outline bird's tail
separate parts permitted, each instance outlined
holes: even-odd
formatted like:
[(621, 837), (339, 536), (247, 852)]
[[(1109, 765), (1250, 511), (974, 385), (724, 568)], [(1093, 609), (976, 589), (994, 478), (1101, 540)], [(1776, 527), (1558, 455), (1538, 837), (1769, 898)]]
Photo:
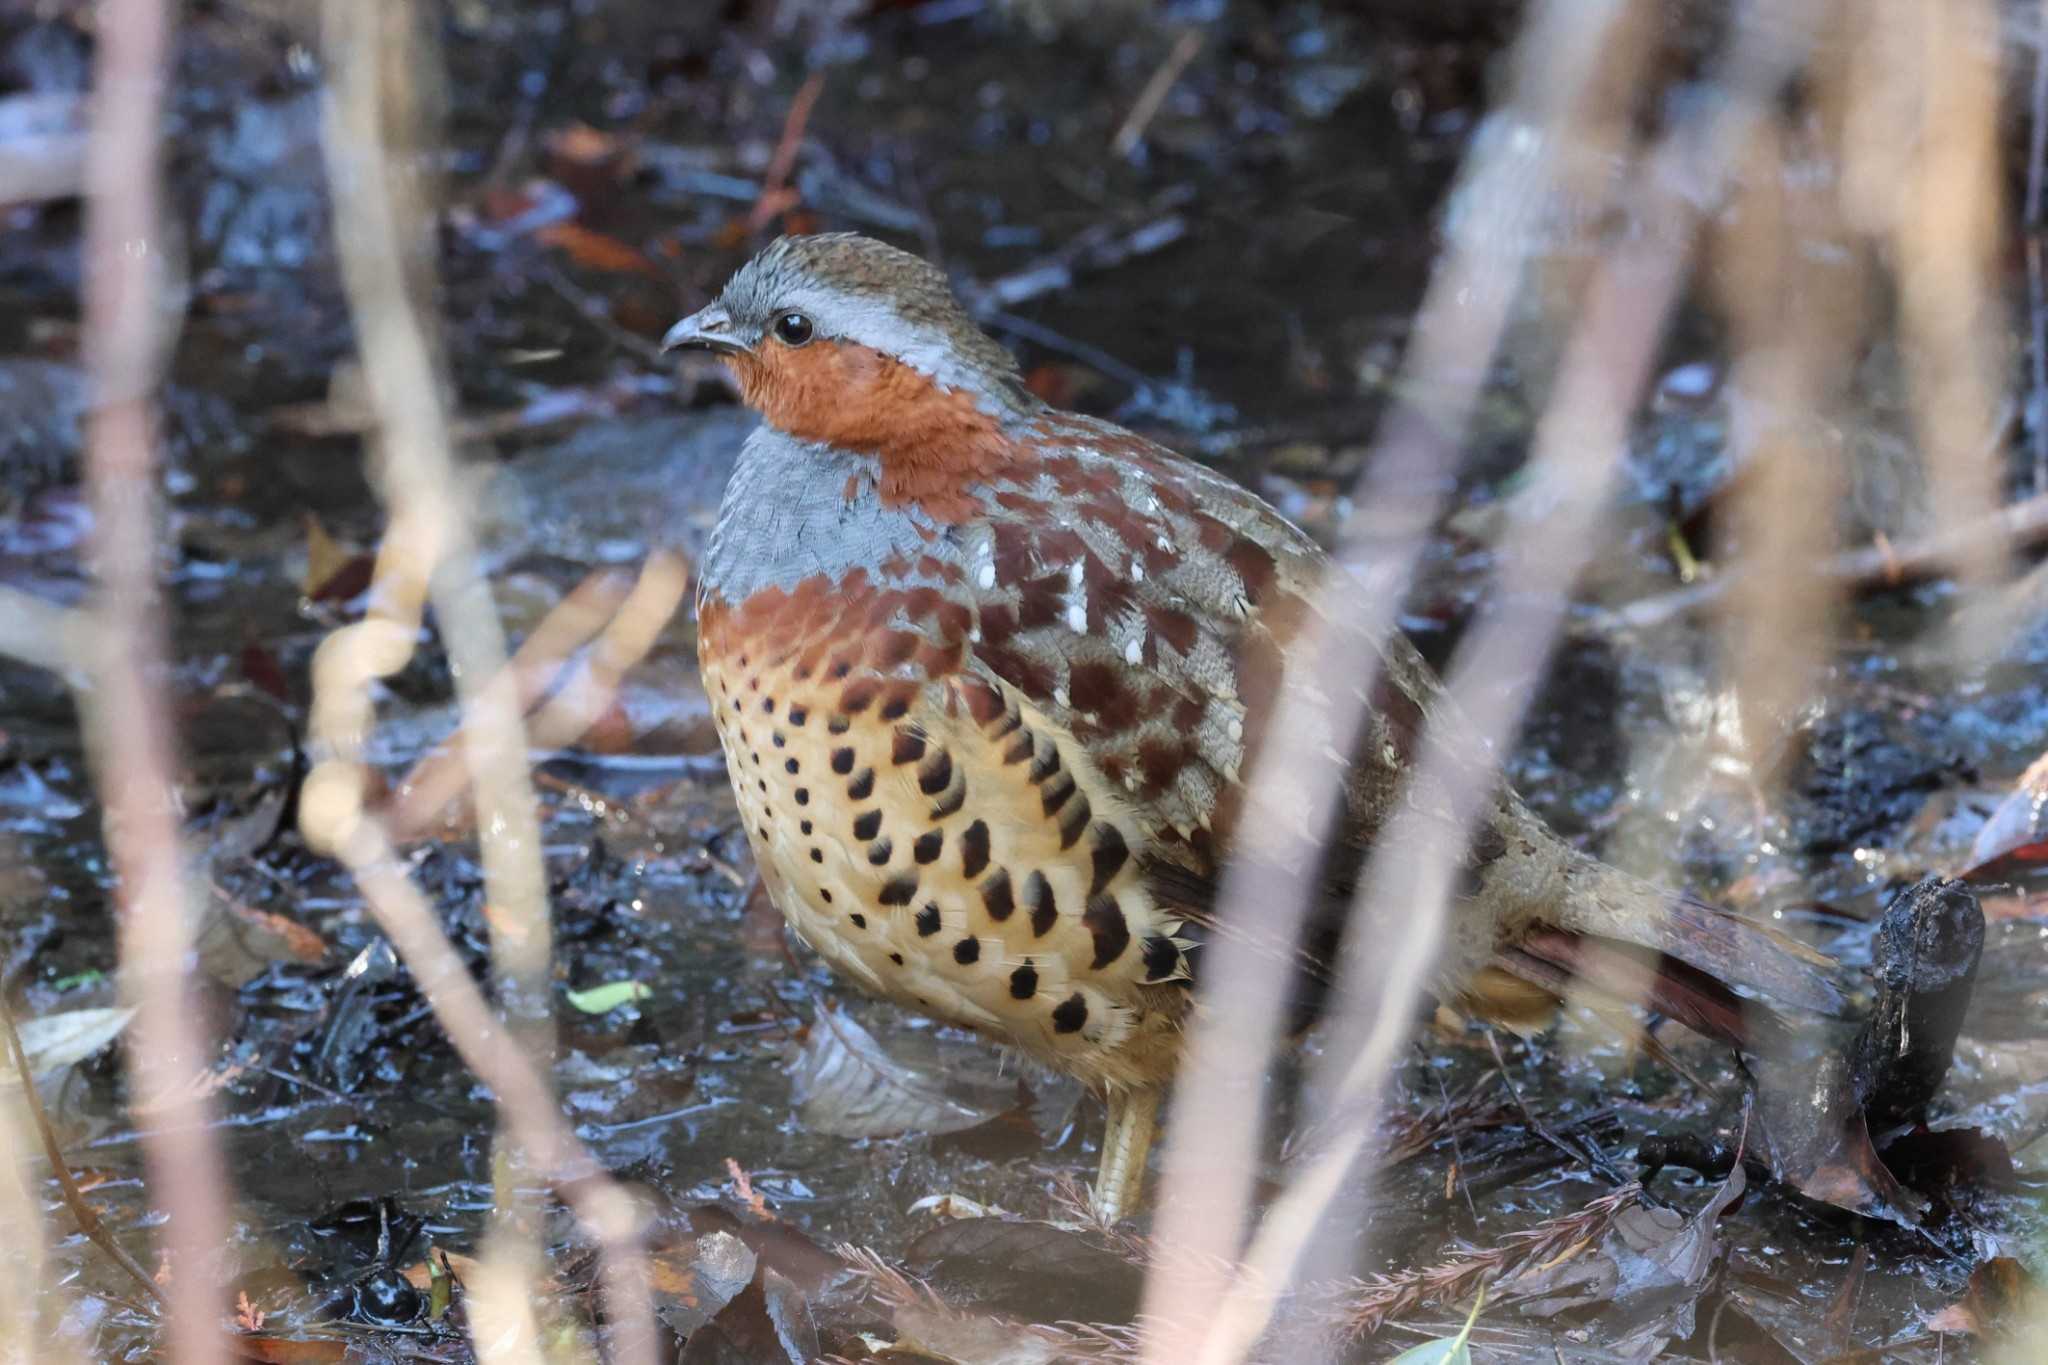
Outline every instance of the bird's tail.
[(1584, 936), (1649, 949), (1715, 981), (1749, 992), (1776, 1006), (1826, 1015), (1838, 1014), (1845, 1007), (1832, 960), (1774, 926), (1659, 887), (1590, 858), (1577, 856), (1565, 871), (1566, 884), (1556, 927)]

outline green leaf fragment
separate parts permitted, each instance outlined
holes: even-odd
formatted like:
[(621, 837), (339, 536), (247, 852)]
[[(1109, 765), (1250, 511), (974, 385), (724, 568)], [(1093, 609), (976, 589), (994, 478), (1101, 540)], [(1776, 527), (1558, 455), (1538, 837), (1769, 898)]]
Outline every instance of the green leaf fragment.
[(603, 1014), (648, 997), (652, 993), (649, 987), (637, 981), (623, 980), (597, 986), (584, 990), (570, 990), (566, 992), (569, 1003), (579, 1011), (588, 1014)]

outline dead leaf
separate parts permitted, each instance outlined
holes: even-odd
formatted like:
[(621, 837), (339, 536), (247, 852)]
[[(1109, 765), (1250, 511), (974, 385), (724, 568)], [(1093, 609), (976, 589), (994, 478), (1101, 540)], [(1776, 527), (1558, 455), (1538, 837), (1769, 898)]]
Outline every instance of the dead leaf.
[(576, 122), (548, 132), (543, 140), (548, 156), (582, 165), (598, 164), (615, 158), (621, 154), (624, 146), (618, 136), (581, 122)]
[(610, 273), (640, 274), (660, 278), (660, 269), (637, 248), (618, 239), (572, 222), (548, 224), (534, 234), (536, 241), (563, 251), (573, 262), (584, 268)]
[(1974, 870), (2012, 858), (2031, 863), (2048, 862), (2048, 754), (2041, 756), (2020, 777), (2011, 791), (1978, 831), (1970, 854)]
[(242, 904), (215, 882), (205, 888), (207, 903), (193, 946), (203, 971), (211, 978), (235, 989), (243, 986), (278, 962), (289, 962), (305, 966), (316, 966), (327, 958), (327, 944), (313, 930), (281, 914)]
[(687, 1339), (710, 1322), (755, 1279), (758, 1260), (756, 1253), (738, 1235), (720, 1230), (654, 1253), (648, 1263), (657, 1316), (680, 1337)]
[(2024, 1321), (2018, 1311), (2035, 1292), (2036, 1284), (2026, 1268), (2011, 1257), (1993, 1257), (1981, 1263), (1973, 1270), (1963, 1297), (1926, 1319), (1929, 1331), (1963, 1334), (1981, 1338), (2000, 1334)]
[(1635, 1204), (1619, 1212), (1597, 1250), (1566, 1254), (1500, 1284), (1500, 1293), (1522, 1300), (1522, 1312), (1544, 1318), (1572, 1309), (1604, 1305), (1603, 1327), (1614, 1334), (1608, 1345), (1662, 1349), (1662, 1343), (1692, 1336), (1696, 1301), (1721, 1250), (1717, 1220), (1743, 1195), (1747, 1180), (1739, 1160), (1714, 1195), (1690, 1219), (1674, 1210)]
[(301, 581), (301, 594), (311, 601), (349, 601), (368, 588), (374, 575), (375, 557), (332, 536), (315, 515), (307, 513), (305, 519), (307, 538), (307, 565)]
[(727, 1303), (705, 1327), (693, 1334), (681, 1357), (681, 1365), (770, 1364), (805, 1365), (820, 1354), (817, 1330), (807, 1300), (794, 1284), (771, 1267), (761, 1266), (754, 1280)]
[(946, 1083), (940, 1076), (914, 1068), (889, 1055), (875, 1038), (842, 1010), (829, 1004), (819, 1010), (792, 1073), (795, 1098), (807, 1129), (842, 1138), (889, 1137), (911, 1132), (942, 1135), (978, 1125), (1010, 1107), (1010, 1095), (984, 1087), (979, 1093)]
[(403, 1273), (408, 1282), (416, 1289), (425, 1292), (431, 1289), (436, 1266), (445, 1261), (458, 1282), (467, 1281), (481, 1263), (474, 1257), (459, 1252), (445, 1251), (434, 1245), (430, 1245), (423, 1259), (406, 1268)]
[(1080, 1233), (1044, 1222), (983, 1218), (946, 1222), (917, 1238), (904, 1252), (905, 1266), (956, 1307), (988, 1311), (1028, 1321), (1044, 1317), (1048, 1304), (1058, 1304), (1060, 1318), (1107, 1322), (1128, 1321), (1137, 1313), (1144, 1271)]
[[(134, 1015), (132, 1008), (97, 1008), (76, 1010), (20, 1021), (18, 1028), (31, 1073), (39, 1078), (90, 1057), (114, 1041)], [(0, 1049), (0, 1085), (18, 1085), (21, 1081), (10, 1056)]]

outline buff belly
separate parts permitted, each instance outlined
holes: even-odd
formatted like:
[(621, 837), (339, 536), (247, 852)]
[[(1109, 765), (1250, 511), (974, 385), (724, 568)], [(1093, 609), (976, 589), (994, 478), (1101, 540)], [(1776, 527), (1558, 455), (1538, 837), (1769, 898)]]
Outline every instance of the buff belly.
[(849, 677), (796, 677), (791, 657), (756, 659), (748, 648), (719, 650), (715, 633), (703, 651), (703, 671), (747, 835), (770, 894), (796, 933), (840, 973), (876, 994), (1027, 1052), (1100, 1088), (1155, 1084), (1170, 1072), (1187, 997), (1179, 923), (1153, 903), (1131, 851), (1142, 835), (1115, 812), (1113, 795), (1073, 765), (1086, 759), (1019, 701), (983, 679), (942, 678), (870, 688)]

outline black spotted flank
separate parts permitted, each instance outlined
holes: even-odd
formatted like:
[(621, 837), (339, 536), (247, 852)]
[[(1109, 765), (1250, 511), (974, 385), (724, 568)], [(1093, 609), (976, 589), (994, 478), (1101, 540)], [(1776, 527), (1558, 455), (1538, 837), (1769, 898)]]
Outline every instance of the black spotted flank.
[(882, 812), (878, 807), (861, 813), (855, 817), (851, 828), (856, 839), (864, 842), (875, 838), (879, 832), (882, 819)]
[(951, 782), (953, 774), (953, 763), (948, 751), (939, 748), (918, 768), (918, 782), (921, 792), (928, 796), (935, 796), (945, 790)]
[(807, 788), (803, 787), (799, 787), (794, 790), (793, 796), (796, 802), (800, 806), (809, 804), (810, 794)]
[(913, 873), (894, 878), (883, 886), (877, 897), (879, 904), (893, 907), (907, 905), (915, 895), (918, 887), (918, 879)]
[(797, 727), (801, 727), (807, 722), (808, 714), (806, 707), (794, 705), (789, 708), (786, 717), (790, 724)]
[(836, 714), (828, 717), (827, 726), (828, 732), (834, 735), (843, 735), (849, 731), (851, 724), (851, 720), (848, 716)]
[(923, 737), (907, 727), (898, 727), (893, 734), (891, 746), (891, 762), (900, 766), (918, 761), (926, 753), (926, 743)]
[(930, 817), (935, 820), (948, 818), (959, 811), (965, 804), (967, 793), (967, 783), (961, 773), (930, 808)]
[(962, 862), (961, 870), (964, 877), (974, 879), (987, 867), (990, 855), (990, 837), (988, 827), (984, 821), (977, 819), (971, 823), (961, 836)]
[(795, 775), (799, 773), (800, 769), (799, 759), (792, 757), (785, 760), (785, 769), (788, 774)]
[(1038, 750), (1028, 774), (1032, 783), (1043, 783), (1060, 769), (1060, 757), (1056, 743), (1048, 738)]
[(834, 773), (843, 776), (849, 774), (852, 770), (855, 759), (855, 751), (850, 746), (834, 748), (830, 756), (830, 765)]
[(966, 937), (958, 941), (954, 946), (953, 955), (957, 963), (964, 966), (977, 962), (980, 956), (981, 946), (978, 938)]
[(889, 862), (893, 852), (893, 845), (891, 840), (886, 838), (875, 841), (870, 847), (867, 856), (871, 865), (878, 867), (884, 866)]
[(823, 854), (820, 848), (814, 846), (809, 851), (809, 856), (811, 861), (821, 864), (823, 861)]
[(1172, 977), (1179, 965), (1180, 955), (1178, 948), (1171, 938), (1164, 936), (1153, 936), (1146, 940), (1143, 950), (1143, 960), (1145, 968), (1145, 979), (1149, 982), (1163, 981)]
[(878, 714), (884, 721), (893, 721), (907, 714), (910, 703), (906, 696), (893, 696), (885, 701)]
[(1026, 878), (1023, 888), (1023, 899), (1030, 912), (1030, 922), (1034, 936), (1042, 937), (1052, 929), (1057, 920), (1057, 908), (1051, 887), (1041, 872), (1033, 871)]
[(1086, 1001), (1078, 990), (1068, 997), (1052, 1010), (1051, 1017), (1055, 1032), (1065, 1034), (1077, 1033), (1086, 1023), (1088, 1012)]
[(1092, 810), (1086, 795), (1077, 795), (1075, 799), (1060, 816), (1058, 824), (1061, 834), (1061, 849), (1070, 849), (1075, 845), (1092, 818)]
[(918, 935), (927, 937), (936, 934), (941, 926), (941, 915), (937, 905), (929, 903), (918, 911), (913, 921)]
[(937, 860), (943, 849), (943, 832), (939, 830), (932, 830), (918, 837), (913, 844), (913, 857), (915, 862), (921, 865), (927, 865)]
[(1015, 969), (1010, 975), (1009, 988), (1012, 997), (1019, 1000), (1029, 999), (1037, 991), (1038, 975), (1034, 966), (1027, 960), (1023, 965)]
[(999, 922), (1007, 920), (1015, 908), (1012, 886), (1006, 869), (999, 868), (981, 884), (980, 891), (984, 906), (991, 919)]
[(849, 913), (849, 919), (855, 928), (860, 929), (864, 929), (868, 926), (864, 915), (857, 912)]
[(875, 770), (871, 768), (862, 768), (859, 772), (854, 774), (853, 781), (846, 784), (846, 794), (856, 801), (864, 801), (875, 794)]
[(900, 952), (891, 952), (889, 956), (892, 963), (898, 966), (904, 966), (905, 960)]
[(1090, 931), (1095, 948), (1091, 969), (1100, 971), (1115, 961), (1128, 947), (1131, 937), (1125, 916), (1114, 897), (1102, 896), (1090, 901), (1083, 915), (1083, 923)]
[(1128, 846), (1121, 832), (1113, 825), (1103, 822), (1093, 825), (1091, 854), (1092, 870), (1090, 896), (1100, 895), (1125, 865), (1128, 858)]
[(1056, 814), (1076, 793), (1076, 784), (1071, 774), (1061, 773), (1041, 787), (1041, 799), (1043, 814), (1049, 818)]

